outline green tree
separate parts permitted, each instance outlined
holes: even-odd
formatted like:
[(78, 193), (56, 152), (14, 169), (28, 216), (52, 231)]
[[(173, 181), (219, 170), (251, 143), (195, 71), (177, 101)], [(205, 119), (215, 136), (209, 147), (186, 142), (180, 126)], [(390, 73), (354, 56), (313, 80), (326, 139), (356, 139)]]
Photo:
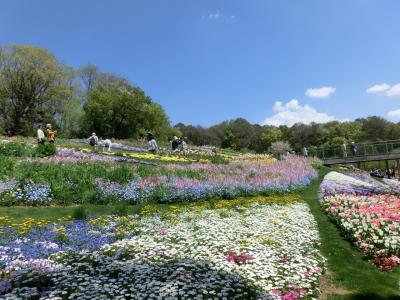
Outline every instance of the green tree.
[(83, 119), (83, 128), (87, 134), (94, 131), (100, 136), (104, 137), (125, 138), (131, 137), (145, 131), (154, 131), (154, 133), (165, 133), (169, 126), (169, 121), (167, 116), (162, 107), (158, 104), (153, 102), (140, 88), (132, 86), (124, 79), (119, 79), (114, 76), (110, 77), (104, 78), (98, 83), (96, 88), (90, 92), (88, 101), (85, 107), (85, 115)]
[(15, 134), (29, 134), (35, 122), (40, 122), (52, 120), (58, 112), (62, 102), (69, 97), (74, 92), (68, 84), (68, 73), (66, 70), (47, 49), (27, 46), (13, 45), (12, 46), (0, 48), (0, 120), (4, 129)]

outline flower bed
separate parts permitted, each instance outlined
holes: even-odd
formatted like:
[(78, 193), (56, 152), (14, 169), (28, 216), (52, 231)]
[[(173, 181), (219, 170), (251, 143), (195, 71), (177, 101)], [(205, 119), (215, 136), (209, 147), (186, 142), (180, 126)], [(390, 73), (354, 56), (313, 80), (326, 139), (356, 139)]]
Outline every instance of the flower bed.
[(232, 199), (239, 196), (247, 196), (259, 194), (267, 194), (292, 191), (303, 188), (309, 184), (312, 179), (316, 177), (316, 173), (306, 160), (292, 155), (286, 160), (272, 164), (256, 163), (234, 163), (227, 165), (193, 164), (189, 165), (166, 165), (166, 169), (173, 173), (181, 171), (191, 171), (202, 175), (203, 179), (169, 177), (165, 176), (150, 176), (133, 181), (125, 185), (121, 185), (115, 182), (99, 180), (96, 183), (102, 197), (118, 199), (134, 203), (141, 203), (153, 200), (164, 203), (193, 201), (213, 198)]
[[(241, 196), (250, 196), (258, 194), (268, 194), (294, 191), (306, 187), (316, 176), (316, 172), (305, 158), (294, 156), (289, 156), (286, 160), (273, 163), (238, 162), (227, 164), (210, 164), (194, 163), (189, 165), (175, 164), (167, 164), (159, 166), (140, 166), (143, 173), (139, 173), (139, 167), (127, 167), (119, 166), (118, 170), (112, 164), (94, 165), (81, 164), (64, 166), (56, 164), (41, 165), (45, 171), (41, 173), (40, 180), (41, 184), (36, 186), (40, 191), (39, 195), (52, 195), (49, 184), (53, 190), (53, 201), (49, 201), (47, 197), (40, 197), (41, 200), (29, 201), (30, 197), (16, 197), (17, 193), (16, 188), (23, 190), (29, 189), (24, 182), (20, 182), (15, 188), (8, 191), (2, 191), (2, 185), (6, 186), (6, 183), (0, 183), (0, 205), (41, 205), (53, 203), (75, 203), (79, 203), (82, 194), (86, 193), (87, 199), (92, 203), (106, 204), (118, 201), (123, 201), (133, 204), (151, 202), (167, 203), (176, 202), (187, 202), (214, 198), (231, 199)], [(75, 151), (64, 151), (66, 159)], [(84, 157), (89, 154), (83, 153), (78, 153)], [(111, 175), (114, 171), (121, 176)], [(65, 199), (68, 192), (72, 197)], [(93, 172), (82, 173), (87, 169)], [(66, 180), (60, 182), (60, 177)], [(80, 170), (78, 176), (76, 170)]]
[(377, 181), (368, 175), (356, 175), (352, 174), (346, 175), (336, 172), (329, 172), (325, 177), (321, 185), (321, 189), (325, 196), (336, 194), (359, 194), (363, 195), (374, 194), (387, 194), (392, 192), (388, 186)]
[(386, 271), (400, 263), (400, 198), (395, 195), (390, 195), (391, 191), (390, 186), (373, 181), (368, 177), (358, 176), (358, 179), (341, 174), (339, 175), (332, 172), (325, 177), (321, 187), (324, 194), (321, 200), (321, 204), (325, 210), (341, 228), (346, 236), (356, 244), (365, 255), (373, 261), (381, 270)]
[(45, 226), (40, 230), (34, 230), (22, 237), (14, 233), (0, 239), (0, 295), (11, 298), (32, 297), (73, 299), (100, 298), (165, 299), (169, 297), (178, 297), (182, 299), (206, 298), (231, 299), (255, 298), (272, 299), (296, 299), (316, 295), (318, 282), (324, 267), (324, 259), (318, 250), (319, 238), (315, 222), (307, 206), (299, 203), (290, 205), (256, 205), (246, 209), (232, 208), (184, 212), (168, 218), (155, 215), (136, 217), (101, 217), (92, 220)]

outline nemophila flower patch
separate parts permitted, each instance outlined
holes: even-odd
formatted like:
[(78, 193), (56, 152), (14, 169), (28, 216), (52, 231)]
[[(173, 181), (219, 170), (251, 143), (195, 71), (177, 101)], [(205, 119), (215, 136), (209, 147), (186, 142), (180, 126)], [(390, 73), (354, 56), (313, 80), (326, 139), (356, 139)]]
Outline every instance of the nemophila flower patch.
[[(327, 175), (322, 184), (321, 187), (324, 194), (321, 200), (321, 204), (325, 210), (339, 226), (347, 237), (354, 242), (365, 255), (368, 258), (383, 271), (387, 271), (400, 263), (400, 200), (399, 196), (390, 194), (398, 192), (391, 190), (391, 185), (395, 185), (394, 181), (389, 184), (375, 183), (373, 179), (364, 175), (356, 178), (342, 174), (338, 175), (332, 172)], [(386, 194), (376, 193), (377, 191), (386, 192)]]
[[(145, 166), (105, 163), (88, 163), (84, 160), (80, 162), (80, 157), (86, 157), (87, 153), (79, 152), (77, 157), (65, 157), (74, 161), (60, 161), (56, 163), (39, 163), (23, 162), (27, 170), (21, 170), (22, 175), (17, 174), (21, 178), (18, 184), (14, 181), (0, 183), (0, 205), (38, 205), (90, 203), (106, 204), (120, 202), (132, 204), (143, 203), (159, 203), (188, 202), (213, 199), (233, 199), (240, 196), (269, 195), (276, 193), (292, 192), (306, 187), (317, 174), (306, 158), (289, 155), (285, 160), (266, 163), (263, 159), (259, 162), (237, 161), (226, 164), (205, 164), (201, 163), (183, 164), (165, 164), (161, 166)], [(30, 176), (38, 183), (32, 182), (27, 185), (24, 180), (24, 176)], [(65, 150), (68, 155), (76, 152)], [(35, 174), (29, 171), (35, 169)]]
[(307, 206), (301, 203), (286, 205), (254, 205), (245, 209), (227, 208), (197, 211), (191, 210), (176, 214), (172, 220), (157, 214), (147, 214), (140, 217), (100, 217), (85, 221), (45, 225), (22, 236), (12, 233), (1, 239), (0, 256), (0, 295), (5, 298), (38, 297), (45, 299), (164, 299), (170, 298), (191, 299), (294, 299), (316, 296), (318, 283), (324, 269), (325, 261), (319, 251), (319, 237), (315, 222)]

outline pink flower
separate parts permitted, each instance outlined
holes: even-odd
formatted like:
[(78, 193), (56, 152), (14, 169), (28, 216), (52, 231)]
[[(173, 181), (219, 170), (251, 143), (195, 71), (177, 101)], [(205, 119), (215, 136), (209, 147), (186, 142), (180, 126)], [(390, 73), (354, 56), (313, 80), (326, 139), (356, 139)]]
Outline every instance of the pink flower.
[(283, 299), (281, 300), (295, 300), (299, 298), (300, 296), (301, 295), (297, 292), (293, 291), (288, 291), (284, 293), (281, 298)]

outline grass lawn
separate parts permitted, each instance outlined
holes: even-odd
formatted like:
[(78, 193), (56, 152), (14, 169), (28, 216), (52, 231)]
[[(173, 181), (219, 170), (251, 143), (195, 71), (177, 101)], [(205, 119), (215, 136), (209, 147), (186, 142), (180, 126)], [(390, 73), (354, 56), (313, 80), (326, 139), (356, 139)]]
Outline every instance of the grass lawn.
[(385, 273), (381, 272), (369, 262), (363, 259), (361, 252), (355, 247), (352, 246), (348, 241), (344, 240), (336, 226), (329, 219), (318, 203), (318, 194), (319, 186), (325, 174), (331, 170), (327, 168), (322, 168), (318, 179), (313, 182), (302, 194), (303, 199), (308, 203), (311, 210), (314, 215), (319, 227), (322, 246), (321, 252), (328, 260), (328, 285), (325, 293), (326, 299), (372, 299), (376, 300), (383, 299), (400, 299), (400, 268), (396, 267), (393, 271)]

